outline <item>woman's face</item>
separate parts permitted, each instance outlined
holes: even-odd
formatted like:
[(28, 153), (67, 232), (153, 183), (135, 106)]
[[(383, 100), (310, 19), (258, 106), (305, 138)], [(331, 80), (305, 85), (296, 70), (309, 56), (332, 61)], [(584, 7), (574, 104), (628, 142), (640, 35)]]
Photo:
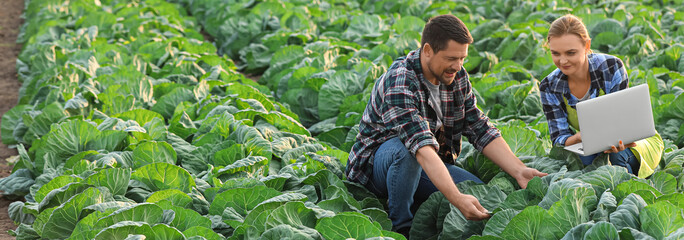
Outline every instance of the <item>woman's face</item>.
[(586, 56), (589, 49), (590, 43), (583, 43), (580, 37), (574, 34), (566, 34), (556, 37), (550, 37), (548, 43), (552, 56), (553, 61), (556, 67), (557, 67), (566, 75), (570, 76), (578, 74), (583, 70), (587, 70), (586, 63), (587, 59)]

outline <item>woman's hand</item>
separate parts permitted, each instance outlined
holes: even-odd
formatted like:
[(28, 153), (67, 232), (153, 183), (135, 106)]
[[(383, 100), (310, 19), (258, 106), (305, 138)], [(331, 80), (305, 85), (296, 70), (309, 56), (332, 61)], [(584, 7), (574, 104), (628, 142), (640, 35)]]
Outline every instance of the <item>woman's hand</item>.
[(610, 149), (604, 151), (604, 153), (617, 153), (626, 149), (626, 148), (630, 148), (635, 147), (637, 146), (636, 142), (631, 143), (626, 145), (623, 145), (623, 143), (620, 139), (619, 144), (619, 146), (617, 147), (613, 145)]
[(565, 146), (569, 146), (582, 142), (581, 134), (582, 133), (578, 132), (577, 133), (570, 137), (566, 139)]

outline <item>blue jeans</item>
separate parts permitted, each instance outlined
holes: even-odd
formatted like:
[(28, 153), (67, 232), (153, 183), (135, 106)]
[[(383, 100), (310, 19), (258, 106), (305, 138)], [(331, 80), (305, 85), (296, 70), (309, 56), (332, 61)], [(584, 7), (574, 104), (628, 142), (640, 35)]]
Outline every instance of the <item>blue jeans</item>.
[[(629, 173), (633, 174), (638, 173), (640, 167), (640, 163), (635, 156), (631, 150), (628, 148), (624, 150), (617, 153), (609, 153), (609, 160), (612, 165), (625, 167)], [(586, 156), (578, 155), (584, 165), (590, 165), (596, 157), (603, 153), (597, 153), (595, 154)]]
[[(372, 175), (365, 187), (378, 196), (384, 198), (388, 198), (388, 214), (395, 230), (411, 226), (413, 217), (413, 212), (434, 192), (438, 190), (430, 180), (414, 156), (408, 150), (400, 139), (395, 137), (382, 144), (376, 151), (373, 161), (373, 168)], [(480, 179), (465, 170), (450, 164), (445, 164), (455, 184), (456, 183), (469, 180), (482, 183)]]

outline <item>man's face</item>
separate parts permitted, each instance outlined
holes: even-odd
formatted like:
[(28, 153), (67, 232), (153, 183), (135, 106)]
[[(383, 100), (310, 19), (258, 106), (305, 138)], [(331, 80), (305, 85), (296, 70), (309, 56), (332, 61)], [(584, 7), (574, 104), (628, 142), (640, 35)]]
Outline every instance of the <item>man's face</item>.
[(432, 48), (429, 44), (426, 44), (423, 50), (425, 57), (427, 68), (423, 70), (424, 74), (429, 81), (436, 85), (440, 83), (447, 85), (451, 84), (454, 81), (456, 73), (461, 70), (465, 59), (468, 53), (468, 44), (461, 44), (453, 40), (449, 40), (446, 48), (441, 50), (435, 54)]

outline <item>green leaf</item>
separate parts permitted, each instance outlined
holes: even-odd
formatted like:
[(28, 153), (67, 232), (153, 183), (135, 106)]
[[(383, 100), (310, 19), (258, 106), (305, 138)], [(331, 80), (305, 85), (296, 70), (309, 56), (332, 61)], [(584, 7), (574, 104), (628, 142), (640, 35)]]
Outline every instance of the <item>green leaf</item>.
[[(562, 196), (561, 200), (553, 204), (548, 212), (553, 218), (553, 227), (559, 229), (559, 232), (563, 233), (568, 231), (573, 227), (582, 223), (590, 221), (590, 213), (596, 205), (596, 195), (592, 189), (588, 187), (579, 187), (568, 191)], [(553, 189), (553, 183), (551, 189)]]
[(144, 222), (122, 221), (101, 230), (93, 239), (98, 240), (112, 240), (114, 239), (119, 240), (119, 239), (123, 240), (127, 238), (131, 234), (147, 232), (153, 232), (149, 224)]
[(465, 219), (465, 218), (459, 209), (452, 205), (451, 208), (451, 212), (445, 217), (444, 221), (443, 230), (439, 235), (440, 239), (462, 239), (467, 238), (475, 234), (480, 234), (483, 230), (485, 226), (483, 221), (470, 221)]
[(615, 240), (619, 240), (620, 238), (617, 230), (614, 225), (608, 222), (602, 221), (595, 224), (590, 228), (587, 231), (584, 236), (584, 239), (589, 240), (602, 240), (606, 239)]
[(639, 195), (631, 194), (624, 198), (624, 199), (614, 212), (610, 214), (610, 222), (614, 224), (617, 229), (620, 230), (627, 227), (635, 229), (641, 229), (640, 219), (639, 215), (641, 211), (646, 205), (643, 199)]
[(159, 117), (154, 118), (143, 125), (142, 125), (146, 130), (147, 134), (153, 139), (151, 140), (160, 141), (166, 139), (166, 137), (168, 133), (167, 127), (160, 115)]
[(486, 185), (475, 185), (470, 187), (463, 191), (466, 194), (472, 195), (476, 197), (484, 208), (490, 211), (492, 211), (497, 208), (498, 208), (501, 203), (505, 200), (507, 196), (497, 187), (490, 186)]
[(31, 224), (36, 220), (36, 216), (28, 209), (36, 205), (29, 203), (25, 203), (21, 201), (16, 201), (9, 204), (8, 209), (8, 213), (9, 217), (13, 222), (23, 224)]
[[(314, 240), (315, 238), (311, 236), (301, 229), (290, 226), (291, 225), (282, 224), (268, 229), (260, 236), (260, 239), (271, 240), (291, 239)], [(318, 234), (318, 232), (315, 233)]]
[(616, 189), (617, 185), (621, 183), (629, 180), (635, 177), (628, 173), (625, 168), (616, 166), (601, 166), (596, 170), (583, 174), (577, 178), (584, 182), (591, 184), (596, 193), (601, 193), (608, 189), (612, 190)]
[[(74, 229), (77, 223), (83, 216), (82, 209), (90, 205), (100, 203), (107, 201), (107, 193), (102, 192), (96, 188), (89, 188), (84, 191), (72, 197), (68, 201), (51, 211), (43, 211), (38, 217), (37, 221), (33, 226), (41, 237), (46, 238), (55, 239), (59, 238), (63, 239), (69, 237)], [(38, 221), (38, 219), (46, 219), (46, 222)]]
[(295, 119), (291, 117), (280, 112), (273, 111), (267, 114), (259, 114), (259, 117), (263, 118), (269, 123), (274, 126), (278, 128), (279, 130), (307, 136), (311, 135), (307, 129), (300, 123)]
[(253, 99), (258, 101), (264, 106), (265, 110), (270, 111), (275, 110), (274, 103), (264, 94), (260, 92), (255, 88), (251, 86), (246, 85), (242, 84), (232, 83), (227, 86), (225, 90), (227, 94), (237, 94), (237, 98), (248, 99)]
[(209, 213), (215, 215), (221, 215), (226, 207), (231, 207), (243, 216), (246, 216), (248, 212), (254, 209), (258, 205), (266, 200), (282, 194), (276, 190), (263, 186), (256, 186), (249, 188), (237, 188), (228, 190), (217, 195), (214, 199), (210, 206)]
[(405, 32), (410, 31), (422, 32), (425, 21), (417, 17), (413, 16), (403, 16), (402, 18), (398, 20), (393, 24), (391, 28), (398, 34), (401, 34)]
[(86, 183), (95, 186), (106, 187), (114, 195), (124, 195), (128, 188), (128, 184), (131, 177), (131, 169), (111, 168), (107, 168), (109, 169), (104, 169), (88, 177), (83, 181)]
[(319, 140), (329, 143), (337, 147), (340, 147), (345, 143), (347, 134), (348, 134), (349, 130), (347, 127), (335, 127), (316, 136)]
[(337, 213), (344, 212), (348, 212), (359, 211), (360, 205), (356, 200), (351, 197), (345, 190), (340, 188), (336, 186), (331, 186), (325, 190), (325, 196), (323, 197), (325, 200), (319, 202), (317, 205), (323, 209), (331, 211)]
[(289, 202), (277, 208), (272, 211), (269, 215), (265, 223), (266, 228), (272, 228), (282, 224), (286, 224), (291, 226), (295, 228), (304, 228), (302, 227), (314, 228), (316, 225), (317, 219), (314, 212), (310, 209), (305, 206), (303, 202)]
[(533, 206), (538, 204), (542, 198), (537, 196), (529, 190), (530, 186), (528, 184), (528, 189), (520, 189), (515, 191), (508, 195), (506, 199), (500, 206), (503, 209), (512, 209), (520, 211), (524, 209), (529, 206)]
[(633, 240), (637, 239), (644, 240), (654, 240), (656, 239), (647, 234), (635, 229), (627, 227), (628, 228), (623, 228), (619, 233), (620, 239), (629, 240)]
[[(83, 121), (83, 120), (76, 119), (74, 120), (68, 120), (52, 126), (52, 130), (44, 136), (45, 142), (42, 146), (45, 152), (49, 152), (57, 154), (60, 157), (67, 158), (86, 150), (91, 150), (86, 147), (90, 142), (95, 140), (99, 137), (100, 131), (90, 122)], [(37, 163), (37, 168), (42, 168), (42, 165)]]
[(135, 109), (133, 110), (127, 111), (122, 113), (113, 115), (113, 117), (119, 118), (123, 120), (132, 120), (136, 122), (141, 126), (143, 126), (150, 122), (154, 119), (156, 118), (163, 121), (165, 118), (160, 114), (156, 112), (145, 109)]
[[(392, 227), (392, 223), (388, 216), (387, 212), (386, 212), (380, 208), (366, 208), (361, 211), (362, 213), (370, 218), (372, 222), (377, 223), (381, 225), (383, 230), (391, 231)], [(370, 199), (372, 198), (368, 198), (366, 199)], [(382, 205), (379, 206), (382, 207)]]
[(261, 156), (250, 156), (239, 160), (221, 169), (219, 169), (216, 175), (217, 177), (230, 176), (228, 177), (251, 176), (263, 176), (267, 175), (267, 171), (266, 167), (270, 161), (266, 158)]
[(573, 227), (571, 230), (566, 233), (562, 239), (566, 240), (583, 239), (588, 230), (596, 224), (592, 222), (587, 222), (589, 223), (583, 223)]
[(501, 237), (505, 239), (555, 239), (557, 234), (564, 234), (559, 232), (557, 228), (551, 226), (553, 221), (552, 216), (548, 214), (546, 210), (538, 206), (531, 206), (526, 208), (514, 217), (513, 218), (501, 234)]
[(664, 195), (660, 197), (657, 198), (657, 201), (667, 201), (680, 208), (684, 208), (684, 193), (674, 193), (672, 194)]
[(194, 226), (183, 231), (183, 235), (188, 239), (195, 236), (200, 236), (206, 239), (207, 240), (222, 240), (225, 238), (213, 231), (212, 229), (200, 226)]
[(639, 216), (641, 223), (641, 229), (645, 232), (657, 239), (661, 239), (673, 233), (684, 226), (684, 217), (682, 214), (682, 209), (668, 202), (662, 201), (644, 207), (639, 214)]
[(341, 213), (336, 216), (320, 219), (315, 228), (320, 232), (324, 239), (345, 239), (349, 238), (360, 239), (366, 239), (372, 237), (382, 236), (381, 230), (371, 223), (367, 217), (361, 214), (345, 213)]
[(617, 33), (608, 31), (609, 32), (603, 32), (596, 35), (593, 36), (595, 36), (592, 40), (592, 44), (595, 48), (603, 50), (607, 50), (611, 49), (611, 46), (616, 46), (623, 40), (623, 36), (622, 36)]
[(662, 172), (658, 171), (653, 174), (650, 178), (651, 184), (661, 193), (666, 195), (669, 194), (675, 193), (677, 189), (677, 179), (673, 176), (665, 172)]
[(18, 123), (22, 121), (22, 114), (29, 109), (29, 105), (17, 105), (2, 115), (2, 119), (0, 123), (0, 133), (2, 142), (6, 145), (10, 145), (19, 143), (15, 138), (13, 133)]
[(115, 94), (108, 92), (99, 95), (99, 100), (103, 103), (101, 109), (104, 113), (115, 116), (125, 112), (131, 111), (136, 107), (135, 96), (131, 95), (123, 96), (124, 95)]
[[(83, 183), (77, 182), (69, 183), (64, 186), (60, 188), (54, 189), (49, 192), (38, 205), (38, 209), (41, 211), (47, 208), (56, 207), (61, 205), (68, 201), (69, 199), (78, 194), (91, 187), (91, 186)], [(44, 176), (50, 177), (50, 174), (44, 174)]]
[(81, 178), (74, 176), (67, 175), (63, 175), (52, 179), (46, 184), (42, 185), (38, 191), (34, 195), (34, 199), (36, 202), (40, 202), (53, 190), (61, 188), (65, 186), (70, 183), (74, 183), (81, 182)]
[(175, 206), (184, 208), (188, 208), (192, 202), (192, 198), (185, 193), (177, 189), (165, 189), (167, 190), (162, 190), (154, 192), (147, 198), (146, 202), (154, 203), (159, 201), (166, 200), (170, 202)]
[(658, 190), (646, 183), (636, 180), (629, 180), (631, 181), (624, 182), (617, 185), (614, 191), (611, 191), (616, 198), (619, 203), (628, 195), (632, 193), (636, 193), (641, 190), (645, 190), (645, 191), (653, 193), (657, 197), (662, 195)]
[(326, 83), (321, 87), (318, 100), (318, 114), (321, 119), (326, 119), (334, 117), (338, 115), (340, 106), (345, 98), (359, 93), (363, 92), (365, 80), (360, 78), (354, 73), (350, 71), (337, 71), (334, 75), (330, 77)]
[(171, 119), (169, 127), (169, 131), (179, 136), (184, 139), (193, 134), (197, 132), (197, 128), (192, 120), (185, 111), (176, 112), (179, 114), (174, 114), (173, 118)]
[(384, 24), (380, 16), (376, 15), (359, 15), (353, 17), (347, 29), (343, 34), (343, 38), (362, 43), (361, 39), (379, 37), (382, 31), (386, 30), (388, 26)]
[(158, 206), (154, 204), (150, 203), (141, 203), (139, 204), (133, 205), (119, 209), (105, 217), (100, 218), (93, 227), (101, 229), (114, 225), (120, 222), (127, 221), (144, 222), (148, 224), (154, 224), (162, 222), (162, 216), (163, 210)]
[[(242, 222), (239, 220), (243, 216), (230, 216), (237, 219), (240, 223), (244, 222), (248, 223), (255, 222), (265, 222), (270, 213), (275, 209), (289, 202), (302, 201), (306, 201), (307, 196), (302, 194), (296, 193), (285, 193), (268, 199), (263, 201), (251, 210), (250, 210), (247, 215)], [(254, 226), (258, 228), (261, 233), (266, 230), (264, 225), (260, 224)], [(232, 207), (228, 207), (224, 209), (233, 209)], [(229, 215), (240, 214), (236, 212)], [(319, 218), (324, 217), (316, 215)], [(328, 216), (334, 215), (333, 213)], [(225, 216), (226, 210), (223, 216)], [(316, 211), (315, 207), (313, 210)]]
[(671, 240), (680, 239), (684, 238), (684, 228), (679, 228), (678, 230), (664, 238), (666, 240)]
[(435, 192), (419, 207), (415, 215), (410, 233), (410, 235), (420, 239), (427, 239), (436, 238), (442, 231), (445, 218), (450, 211), (451, 213), (451, 204), (441, 192)]
[(173, 220), (167, 222), (169, 226), (177, 229), (180, 231), (184, 231), (190, 228), (196, 227), (200, 227), (211, 228), (212, 224), (211, 220), (207, 217), (201, 215), (196, 211), (172, 205), (169, 201), (162, 201), (157, 203), (162, 209), (167, 210), (173, 211)]
[(104, 130), (98, 137), (88, 144), (88, 149), (93, 149), (111, 151), (119, 151), (124, 149), (128, 143), (126, 140), (128, 133), (126, 132), (136, 132), (134, 131), (129, 131), (129, 129), (134, 129), (135, 127), (125, 129), (125, 131)]
[[(99, 212), (107, 212), (111, 210), (111, 212), (107, 213), (107, 215), (116, 210), (128, 207), (136, 204), (137, 203), (130, 202), (110, 201), (112, 202), (107, 202), (96, 204), (91, 205), (85, 208), (85, 209), (89, 210), (93, 210)], [(101, 215), (98, 219), (102, 217), (105, 217)]]
[(186, 193), (189, 193), (194, 186), (195, 188), (195, 183), (194, 179), (187, 170), (177, 166), (166, 163), (152, 163), (136, 169), (131, 178), (141, 182), (154, 191), (169, 189), (177, 189)]
[[(576, 194), (581, 192), (583, 196), (586, 193), (588, 196), (593, 195), (594, 202), (596, 201), (596, 197), (592, 189), (590, 184), (574, 179), (569, 179), (567, 178), (553, 183), (549, 186), (548, 191), (542, 200), (538, 205), (546, 209), (550, 208), (556, 201), (562, 200), (565, 196), (572, 195)], [(587, 192), (591, 190), (591, 194)]]
[(301, 156), (309, 152), (315, 152), (324, 150), (327, 149), (320, 144), (318, 143), (306, 143), (297, 147), (287, 150), (281, 157), (282, 161), (288, 163), (292, 163), (296, 160)]
[(183, 102), (188, 101), (194, 101), (194, 95), (193, 91), (184, 87), (177, 87), (170, 92), (158, 98), (156, 103), (151, 109), (151, 110), (160, 114), (166, 119), (172, 118), (175, 108)]
[(617, 207), (617, 201), (610, 191), (605, 191), (601, 196), (595, 210), (591, 214), (591, 219), (597, 222), (600, 221), (608, 221), (610, 213), (614, 212)]
[(144, 142), (137, 145), (133, 152), (134, 168), (139, 168), (148, 164), (157, 163), (166, 163), (170, 164), (175, 165), (177, 160), (177, 156), (175, 151), (171, 145), (165, 142)]
[(513, 209), (507, 209), (502, 211), (495, 213), (487, 222), (483, 231), (482, 230), (482, 235), (490, 235), (500, 237), (502, 233), (511, 220), (521, 211)]

